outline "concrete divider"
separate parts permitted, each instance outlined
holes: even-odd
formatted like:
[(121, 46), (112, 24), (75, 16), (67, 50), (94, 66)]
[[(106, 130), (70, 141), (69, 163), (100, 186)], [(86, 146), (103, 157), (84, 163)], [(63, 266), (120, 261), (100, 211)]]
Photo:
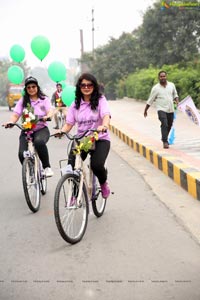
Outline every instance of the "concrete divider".
[(154, 145), (142, 143), (137, 141), (130, 137), (124, 132), (120, 130), (111, 124), (109, 128), (111, 132), (117, 136), (125, 143), (129, 146), (135, 151), (139, 153), (151, 162), (156, 167), (167, 175), (196, 199), (200, 201), (200, 171), (189, 164), (185, 163), (184, 161), (179, 159), (179, 156), (175, 155), (169, 152), (169, 153), (161, 151), (155, 149)]

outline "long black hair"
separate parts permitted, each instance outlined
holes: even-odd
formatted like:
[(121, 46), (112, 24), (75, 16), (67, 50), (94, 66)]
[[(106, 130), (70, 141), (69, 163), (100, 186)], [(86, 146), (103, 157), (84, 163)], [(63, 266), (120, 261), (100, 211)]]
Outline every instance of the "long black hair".
[(81, 91), (80, 85), (83, 79), (90, 81), (93, 83), (93, 91), (91, 95), (90, 103), (91, 107), (92, 110), (96, 110), (96, 107), (97, 109), (99, 102), (99, 98), (103, 95), (100, 93), (99, 86), (99, 85), (96, 78), (91, 74), (89, 73), (83, 73), (79, 78), (76, 84), (75, 99), (75, 105), (76, 109), (79, 109), (81, 101), (81, 100), (83, 97), (83, 95)]
[[(27, 85), (30, 83), (34, 83), (37, 87), (37, 97), (43, 100), (44, 100), (46, 96), (38, 84), (37, 80), (35, 78), (31, 77), (30, 77), (25, 80), (25, 85), (23, 92), (24, 90), (23, 101), (23, 107), (27, 107), (27, 104), (30, 104), (30, 96), (27, 91)], [(32, 78), (33, 78), (33, 80), (29, 80)], [(29, 82), (26, 83), (26, 81), (27, 81)]]

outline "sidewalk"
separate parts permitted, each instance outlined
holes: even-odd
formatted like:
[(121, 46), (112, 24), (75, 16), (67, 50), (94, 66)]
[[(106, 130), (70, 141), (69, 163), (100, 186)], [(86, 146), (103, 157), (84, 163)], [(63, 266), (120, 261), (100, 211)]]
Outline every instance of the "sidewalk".
[(158, 119), (156, 110), (154, 105), (149, 108), (147, 118), (144, 118), (143, 113), (146, 102), (138, 101), (131, 99), (122, 99), (124, 100), (109, 101), (112, 116), (111, 121), (110, 130), (127, 144), (146, 158), (158, 168), (171, 178), (195, 198), (200, 200), (200, 127), (196, 125), (182, 112), (178, 111), (175, 121), (175, 137), (174, 144), (168, 149), (163, 149), (163, 145), (161, 140), (160, 123)]

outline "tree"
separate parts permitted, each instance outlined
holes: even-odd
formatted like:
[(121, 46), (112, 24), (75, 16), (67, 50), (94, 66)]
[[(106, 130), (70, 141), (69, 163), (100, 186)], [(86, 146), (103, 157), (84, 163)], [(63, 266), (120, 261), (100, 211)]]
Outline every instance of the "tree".
[(105, 87), (105, 91), (107, 96), (112, 99), (116, 98), (115, 90), (115, 86), (120, 78), (125, 77), (136, 69), (140, 60), (138, 48), (138, 44), (136, 38), (130, 33), (124, 33), (117, 39), (111, 38), (108, 44), (95, 50), (95, 59), (89, 54), (84, 54), (82, 61), (88, 66), (90, 72), (94, 73), (98, 80), (104, 83)]
[(182, 61), (188, 61), (194, 58), (194, 56), (198, 54), (199, 46), (200, 24), (199, 11), (196, 9), (180, 9), (176, 7), (170, 7), (167, 9), (161, 10), (161, 4), (160, 1), (155, 3), (153, 8), (148, 9), (144, 16), (142, 25), (137, 32), (139, 40), (140, 48), (147, 64), (146, 67), (151, 63), (155, 66), (161, 66), (164, 64), (173, 64)]
[(10, 59), (5, 58), (5, 59), (0, 60), (0, 105), (7, 105), (6, 98), (8, 91), (9, 85), (9, 81), (7, 75), (8, 70), (10, 66), (15, 65), (19, 65), (23, 70), (26, 77), (26, 73), (27, 75), (29, 71), (29, 66), (28, 68), (26, 62), (20, 63), (22, 64), (16, 63), (14, 65), (14, 63), (9, 60)]
[[(121, 96), (123, 90), (127, 92), (125, 88), (124, 83), (128, 75), (144, 68), (149, 68), (150, 65), (156, 68), (160, 68), (164, 65), (173, 65), (177, 63), (185, 64), (189, 61), (193, 61), (198, 60), (200, 45), (200, 25), (199, 10), (192, 7), (192, 9), (180, 9), (176, 7), (171, 7), (161, 10), (161, 1), (157, 0), (152, 7), (148, 8), (143, 17), (143, 24), (131, 33), (124, 33), (117, 39), (111, 38), (108, 44), (95, 49), (95, 59), (91, 53), (84, 54), (82, 61), (87, 66), (87, 70), (95, 74), (98, 80), (104, 83), (105, 87), (105, 92), (109, 99), (114, 99), (119, 91)], [(200, 3), (195, 0), (191, 3)], [(165, 3), (169, 2), (169, 4), (173, 2), (165, 1)]]

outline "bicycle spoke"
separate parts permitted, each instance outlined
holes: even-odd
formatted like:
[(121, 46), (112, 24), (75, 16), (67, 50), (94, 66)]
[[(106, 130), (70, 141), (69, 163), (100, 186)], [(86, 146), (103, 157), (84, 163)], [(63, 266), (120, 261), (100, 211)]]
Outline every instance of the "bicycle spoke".
[(54, 207), (55, 217), (57, 226), (60, 233), (63, 238), (68, 242), (73, 244), (81, 240), (85, 232), (87, 224), (88, 218), (88, 207), (85, 188), (83, 193), (81, 195), (81, 204), (79, 207), (77, 204), (77, 199), (78, 194), (79, 184), (74, 175), (65, 175), (60, 180), (56, 189)]
[(26, 201), (30, 209), (34, 212), (38, 211), (38, 210), (40, 206), (40, 195), (41, 197), (40, 190), (40, 186), (37, 173), (36, 175), (33, 161), (29, 158), (25, 158), (22, 169), (22, 177), (24, 192)]

